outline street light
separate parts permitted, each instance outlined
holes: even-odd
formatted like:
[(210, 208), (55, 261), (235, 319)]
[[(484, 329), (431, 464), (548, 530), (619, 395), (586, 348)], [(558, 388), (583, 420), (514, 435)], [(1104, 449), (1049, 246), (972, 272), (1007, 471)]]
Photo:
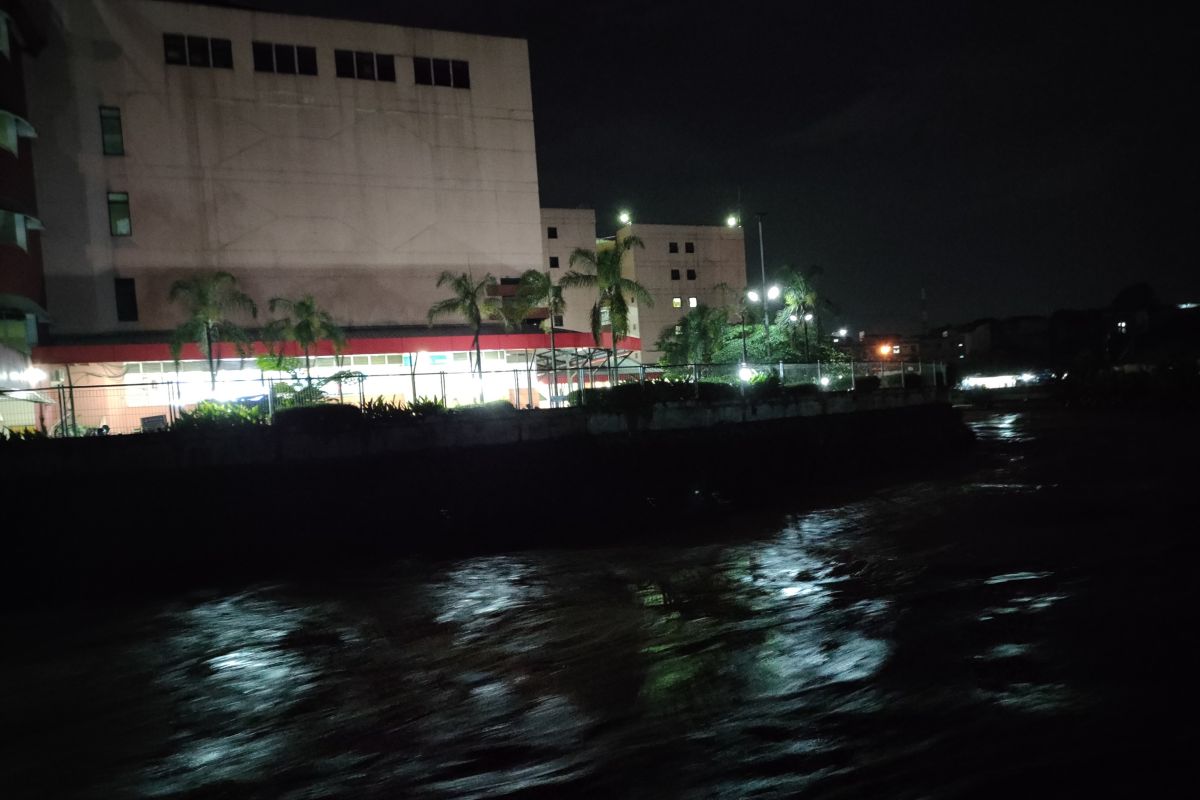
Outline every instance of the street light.
[(771, 286), (767, 291), (767, 295), (768, 299), (773, 300), (778, 299), (781, 293), (781, 289), (777, 286)]
[(626, 225), (630, 224), (631, 220), (631, 216), (630, 212), (626, 210), (619, 211), (618, 220), (622, 225)]
[(807, 323), (812, 321), (814, 317), (813, 317), (813, 313), (809, 312), (804, 314), (804, 321)]
[(726, 219), (726, 225), (731, 228), (738, 227), (740, 223), (740, 221), (736, 215), (730, 214)]

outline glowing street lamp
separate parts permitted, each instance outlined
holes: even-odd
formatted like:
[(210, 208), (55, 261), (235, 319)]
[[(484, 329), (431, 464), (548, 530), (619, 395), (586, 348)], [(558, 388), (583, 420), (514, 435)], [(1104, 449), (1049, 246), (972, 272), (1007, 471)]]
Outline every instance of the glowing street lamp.
[(737, 216), (731, 213), (726, 219), (726, 225), (731, 228), (738, 227), (740, 222)]
[(803, 318), (806, 323), (813, 321), (813, 314), (810, 312), (805, 313)]
[(885, 358), (892, 354), (893, 350), (892, 345), (888, 344), (881, 344), (878, 348), (878, 352), (880, 356)]
[(778, 299), (781, 293), (780, 287), (776, 286), (771, 286), (767, 291), (767, 296), (769, 300), (773, 300)]
[(743, 363), (738, 372), (739, 379), (744, 382), (748, 382), (756, 375), (755, 371)]
[(627, 210), (621, 210), (618, 216), (619, 221), (622, 225), (626, 225), (630, 224), (632, 218), (630, 212)]
[(747, 298), (752, 302), (756, 303), (760, 301), (760, 296), (758, 292), (754, 290), (749, 290), (747, 293)]

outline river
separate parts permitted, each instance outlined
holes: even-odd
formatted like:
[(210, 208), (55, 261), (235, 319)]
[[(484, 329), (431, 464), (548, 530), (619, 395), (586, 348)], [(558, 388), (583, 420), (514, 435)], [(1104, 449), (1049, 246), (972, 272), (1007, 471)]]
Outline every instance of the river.
[(1160, 793), (1186, 771), (1196, 666), (1196, 598), (1189, 547), (1200, 505), (1197, 435), (1190, 421), (1039, 413), (981, 413), (968, 418), (980, 445), (963, 468), (874, 487), (828, 505), (779, 506), (727, 518), (728, 535), (698, 544), (521, 552), (449, 561), (409, 561), (341, 571), (326, 580), (236, 586), (133, 601), (9, 611), (2, 619), (0, 796), (15, 797), (168, 798), (826, 797), (1141, 796)]

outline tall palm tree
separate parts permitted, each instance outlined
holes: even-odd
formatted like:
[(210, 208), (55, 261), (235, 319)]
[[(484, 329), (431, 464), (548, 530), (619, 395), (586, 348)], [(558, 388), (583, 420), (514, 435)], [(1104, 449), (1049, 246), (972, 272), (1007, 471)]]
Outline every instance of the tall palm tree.
[(554, 285), (550, 273), (531, 269), (524, 272), (521, 276), (517, 294), (520, 303), (527, 309), (543, 307), (547, 309), (547, 316), (540, 327), (549, 334), (550, 341), (553, 388), (552, 394), (557, 394), (557, 362), (554, 319), (565, 312), (565, 304), (560, 286)]
[(560, 286), (596, 289), (597, 299), (591, 310), (591, 328), (595, 343), (600, 345), (604, 311), (608, 314), (612, 343), (611, 368), (616, 375), (618, 340), (628, 334), (630, 300), (640, 302), (647, 306), (653, 306), (653, 298), (647, 290), (635, 281), (622, 275), (622, 263), (624, 255), (635, 247), (644, 247), (643, 242), (634, 234), (615, 241), (613, 247), (595, 251), (578, 248), (571, 254), (569, 262), (572, 267), (579, 265), (592, 271), (588, 272), (569, 271), (560, 281)]
[(319, 307), (312, 295), (306, 295), (297, 300), (278, 297), (270, 299), (269, 308), (273, 314), (282, 309), (287, 315), (266, 325), (264, 336), (274, 341), (283, 340), (296, 342), (303, 352), (307, 380), (311, 384), (311, 364), (310, 351), (319, 341), (330, 340), (336, 353), (340, 354), (346, 344), (345, 332), (336, 324), (330, 314)]
[(465, 317), (472, 328), (475, 359), (473, 370), (482, 377), (482, 368), (480, 344), (480, 332), (484, 317), (494, 317), (500, 313), (500, 301), (496, 298), (487, 296), (487, 290), (497, 284), (496, 278), (489, 273), (477, 282), (470, 273), (455, 274), (449, 271), (443, 271), (437, 280), (438, 288), (449, 285), (453, 296), (437, 302), (428, 310), (427, 316), (430, 327), (438, 317), (455, 315)]
[(664, 362), (672, 364), (707, 364), (713, 362), (715, 353), (724, 345), (729, 333), (728, 313), (725, 309), (712, 307), (702, 304), (691, 310), (676, 324), (665, 328), (657, 346), (664, 354)]
[(183, 345), (188, 342), (195, 342), (207, 360), (211, 385), (214, 390), (220, 359), (219, 348), (222, 341), (233, 342), (242, 356), (248, 352), (249, 338), (241, 327), (226, 317), (232, 312), (242, 312), (256, 318), (257, 307), (250, 297), (237, 289), (237, 279), (229, 272), (217, 271), (197, 275), (191, 278), (177, 280), (170, 286), (168, 298), (170, 302), (183, 305), (188, 318), (173, 332), (170, 343), (172, 356), (178, 366)]

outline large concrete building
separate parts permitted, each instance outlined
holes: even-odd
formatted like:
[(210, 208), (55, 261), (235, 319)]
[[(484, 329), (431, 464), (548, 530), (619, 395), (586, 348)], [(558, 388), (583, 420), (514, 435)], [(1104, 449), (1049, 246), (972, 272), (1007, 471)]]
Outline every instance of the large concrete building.
[[(430, 329), (425, 313), (448, 292), (435, 284), (442, 271), (496, 276), (504, 295), (524, 270), (542, 267), (559, 280), (575, 248), (598, 247), (593, 210), (540, 209), (528, 52), (524, 40), (212, 6), (175, 0), (0, 0), (0, 333), (8, 346), (3, 375), (47, 376), (68, 383), (196, 383), (191, 395), (149, 393), (141, 405), (183, 404), (206, 389), (199, 349), (185, 346), (181, 363), (173, 360), (167, 341), (184, 313), (167, 299), (173, 281), (205, 273), (228, 271), (263, 310), (271, 298), (312, 295), (349, 334), (344, 360), (322, 345), (316, 370), (325, 375), (347, 366), (368, 373), (467, 372), (473, 336), (453, 319)], [(629, 257), (626, 271), (655, 294), (654, 309), (635, 309), (621, 358), (635, 361), (657, 355), (641, 349), (696, 302), (717, 302), (717, 286), (744, 283), (741, 230), (637, 225), (615, 235), (639, 234), (648, 246)], [(487, 371), (546, 363), (547, 336), (536, 326), (506, 331), (498, 322), (487, 325), (480, 342)], [(593, 368), (600, 353), (588, 330), (592, 293), (568, 289), (566, 314), (557, 323), (557, 346)], [(504, 376), (488, 393), (523, 403), (544, 401), (534, 386), (516, 387)], [(479, 394), (468, 381), (456, 388), (439, 377), (441, 394), (466, 402)], [(234, 358), (227, 374), (250, 381), (262, 375)], [(403, 400), (426, 392), (413, 380), (394, 393)], [(235, 319), (253, 330), (264, 320)]]
[(416, 323), (439, 295), (435, 278), (444, 269), (513, 276), (541, 260), (532, 102), (526, 42), (519, 40), (151, 0), (49, 0), (45, 51), (29, 65), (29, 116), (44, 133), (37, 146), (36, 176), (41, 205), (47, 295), (57, 333), (102, 333), (170, 328), (178, 313), (165, 302), (171, 281), (200, 270), (225, 269), (254, 297), (314, 295), (349, 327)]

